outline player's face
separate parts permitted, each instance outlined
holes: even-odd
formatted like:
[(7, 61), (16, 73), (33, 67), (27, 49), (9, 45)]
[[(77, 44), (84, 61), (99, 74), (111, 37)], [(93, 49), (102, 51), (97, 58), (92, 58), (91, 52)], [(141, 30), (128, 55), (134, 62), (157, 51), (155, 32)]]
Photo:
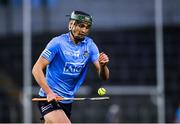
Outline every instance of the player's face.
[(73, 27), (72, 26), (72, 30), (74, 37), (77, 37), (79, 39), (84, 39), (84, 37), (88, 35), (91, 27), (91, 25), (87, 23), (75, 23)]

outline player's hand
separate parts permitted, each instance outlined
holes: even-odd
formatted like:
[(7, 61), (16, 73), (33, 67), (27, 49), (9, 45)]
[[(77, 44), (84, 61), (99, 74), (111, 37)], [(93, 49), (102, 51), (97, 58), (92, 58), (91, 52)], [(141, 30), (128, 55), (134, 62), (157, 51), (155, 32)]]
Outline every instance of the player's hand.
[(57, 98), (61, 97), (59, 96), (53, 92), (52, 92), (47, 94), (47, 98), (48, 102), (50, 102), (54, 100), (57, 101)]
[(104, 52), (100, 53), (99, 58), (99, 60), (100, 66), (104, 66), (108, 64), (109, 60), (109, 58)]

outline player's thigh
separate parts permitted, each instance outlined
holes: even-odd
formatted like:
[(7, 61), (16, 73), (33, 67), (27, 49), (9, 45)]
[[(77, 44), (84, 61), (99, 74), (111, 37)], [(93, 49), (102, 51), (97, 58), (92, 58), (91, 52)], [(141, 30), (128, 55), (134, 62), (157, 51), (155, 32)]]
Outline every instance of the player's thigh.
[(63, 110), (55, 110), (53, 111), (48, 113), (44, 116), (45, 122), (46, 123), (72, 123), (70, 121)]

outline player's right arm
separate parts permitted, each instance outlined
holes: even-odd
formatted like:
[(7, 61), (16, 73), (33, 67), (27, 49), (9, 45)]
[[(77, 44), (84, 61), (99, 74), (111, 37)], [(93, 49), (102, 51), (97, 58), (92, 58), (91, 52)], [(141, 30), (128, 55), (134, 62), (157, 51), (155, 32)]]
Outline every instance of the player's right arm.
[(49, 63), (50, 62), (41, 56), (39, 58), (33, 67), (32, 72), (33, 75), (35, 79), (39, 85), (44, 91), (46, 93), (48, 101), (50, 101), (57, 98), (59, 96), (53, 92), (48, 85), (46, 81), (45, 76), (43, 71), (45, 68)]

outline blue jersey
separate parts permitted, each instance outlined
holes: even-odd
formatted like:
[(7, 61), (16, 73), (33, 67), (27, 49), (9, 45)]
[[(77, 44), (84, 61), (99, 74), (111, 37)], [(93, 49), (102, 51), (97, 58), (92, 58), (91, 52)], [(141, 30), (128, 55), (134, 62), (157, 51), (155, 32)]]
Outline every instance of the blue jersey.
[[(50, 62), (46, 69), (46, 80), (50, 88), (57, 94), (62, 97), (73, 98), (75, 94), (81, 85), (84, 81), (88, 68), (88, 63), (90, 62), (94, 62), (98, 59), (99, 55), (99, 51), (97, 47), (91, 38), (87, 37), (82, 41), (77, 44), (74, 44), (70, 37), (70, 33), (66, 33), (52, 39), (41, 54), (42, 58), (43, 57)], [(41, 96), (46, 96), (45, 92), (41, 88), (39, 92), (40, 97)], [(73, 101), (71, 101), (62, 101), (65, 103), (69, 103)]]

